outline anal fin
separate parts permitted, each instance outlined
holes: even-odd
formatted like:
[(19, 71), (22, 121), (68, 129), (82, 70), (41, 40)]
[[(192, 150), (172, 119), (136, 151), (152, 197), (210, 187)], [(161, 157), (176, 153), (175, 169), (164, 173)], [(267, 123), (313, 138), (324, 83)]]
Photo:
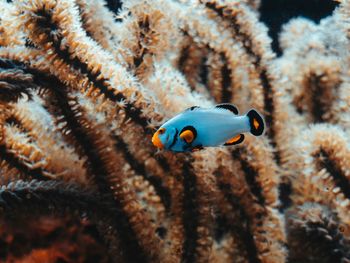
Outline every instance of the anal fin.
[(232, 138), (227, 141), (226, 142), (224, 145), (225, 146), (227, 146), (239, 144), (243, 142), (244, 140), (244, 136), (243, 134), (240, 134), (236, 135), (236, 136)]

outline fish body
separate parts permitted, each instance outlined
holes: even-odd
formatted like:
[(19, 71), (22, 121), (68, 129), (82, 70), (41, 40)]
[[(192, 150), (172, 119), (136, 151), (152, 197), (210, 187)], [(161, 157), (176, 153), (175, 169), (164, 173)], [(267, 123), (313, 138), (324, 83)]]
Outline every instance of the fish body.
[(258, 112), (254, 110), (249, 111), (246, 115), (238, 115), (238, 110), (233, 104), (220, 104), (212, 108), (202, 108), (194, 106), (188, 109), (169, 120), (162, 125), (153, 136), (152, 141), (155, 146), (161, 149), (170, 150), (176, 152), (182, 152), (199, 150), (205, 147), (214, 147), (224, 145), (226, 146), (241, 143), (244, 139), (243, 133), (250, 132), (257, 136), (261, 135), (264, 130), (264, 123), (262, 118)]

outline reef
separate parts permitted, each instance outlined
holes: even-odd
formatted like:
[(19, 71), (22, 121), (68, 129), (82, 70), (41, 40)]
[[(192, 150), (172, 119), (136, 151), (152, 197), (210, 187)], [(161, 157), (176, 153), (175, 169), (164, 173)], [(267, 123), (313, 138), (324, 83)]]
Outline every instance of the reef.
[[(350, 1), (342, 1), (334, 13), (317, 24), (304, 18), (296, 18), (284, 25), (280, 38), (283, 55), (279, 57), (272, 51), (266, 26), (259, 21), (258, 0), (199, 0), (187, 1), (159, 0), (127, 0), (117, 16), (99, 0), (16, 0), (9, 2), (0, 0), (0, 262), (268, 262), (350, 262), (350, 37)], [(151, 142), (152, 134), (161, 123), (181, 111), (193, 105), (208, 107), (220, 102), (234, 103), (242, 114), (253, 107), (265, 115), (267, 130), (263, 137), (248, 136), (240, 146), (212, 148), (193, 153), (177, 153), (157, 151)]]

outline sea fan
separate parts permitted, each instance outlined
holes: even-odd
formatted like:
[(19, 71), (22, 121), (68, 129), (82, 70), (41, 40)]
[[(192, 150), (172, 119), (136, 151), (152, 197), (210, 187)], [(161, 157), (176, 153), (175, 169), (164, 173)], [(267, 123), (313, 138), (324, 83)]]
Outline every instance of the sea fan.
[[(259, 1), (216, 1), (126, 0), (117, 16), (99, 0), (15, 0), (10, 3), (0, 0), (0, 15), (0, 260), (6, 262), (286, 262), (350, 262), (350, 199), (350, 81), (349, 69), (350, 57), (349, 1), (343, 1), (331, 16), (316, 24), (301, 17), (286, 24), (280, 36), (283, 55), (278, 58), (271, 49), (267, 29), (258, 19)], [(208, 107), (220, 102), (234, 103), (243, 113), (253, 107), (263, 113), (268, 131), (261, 137), (248, 136), (240, 146), (212, 148), (193, 153), (158, 152), (151, 142), (152, 134), (162, 122), (193, 105)]]

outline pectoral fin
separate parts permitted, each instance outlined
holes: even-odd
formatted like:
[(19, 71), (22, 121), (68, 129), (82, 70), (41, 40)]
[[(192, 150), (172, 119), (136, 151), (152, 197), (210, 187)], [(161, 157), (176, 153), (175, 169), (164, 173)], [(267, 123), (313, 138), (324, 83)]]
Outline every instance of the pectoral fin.
[(243, 142), (244, 138), (244, 135), (242, 134), (238, 134), (238, 135), (234, 137), (227, 141), (226, 142), (224, 145), (225, 146), (227, 146), (239, 144), (242, 142)]
[(182, 139), (187, 143), (189, 144), (193, 142), (195, 139), (197, 135), (197, 133), (196, 129), (192, 126), (187, 126), (183, 128), (179, 136)]

